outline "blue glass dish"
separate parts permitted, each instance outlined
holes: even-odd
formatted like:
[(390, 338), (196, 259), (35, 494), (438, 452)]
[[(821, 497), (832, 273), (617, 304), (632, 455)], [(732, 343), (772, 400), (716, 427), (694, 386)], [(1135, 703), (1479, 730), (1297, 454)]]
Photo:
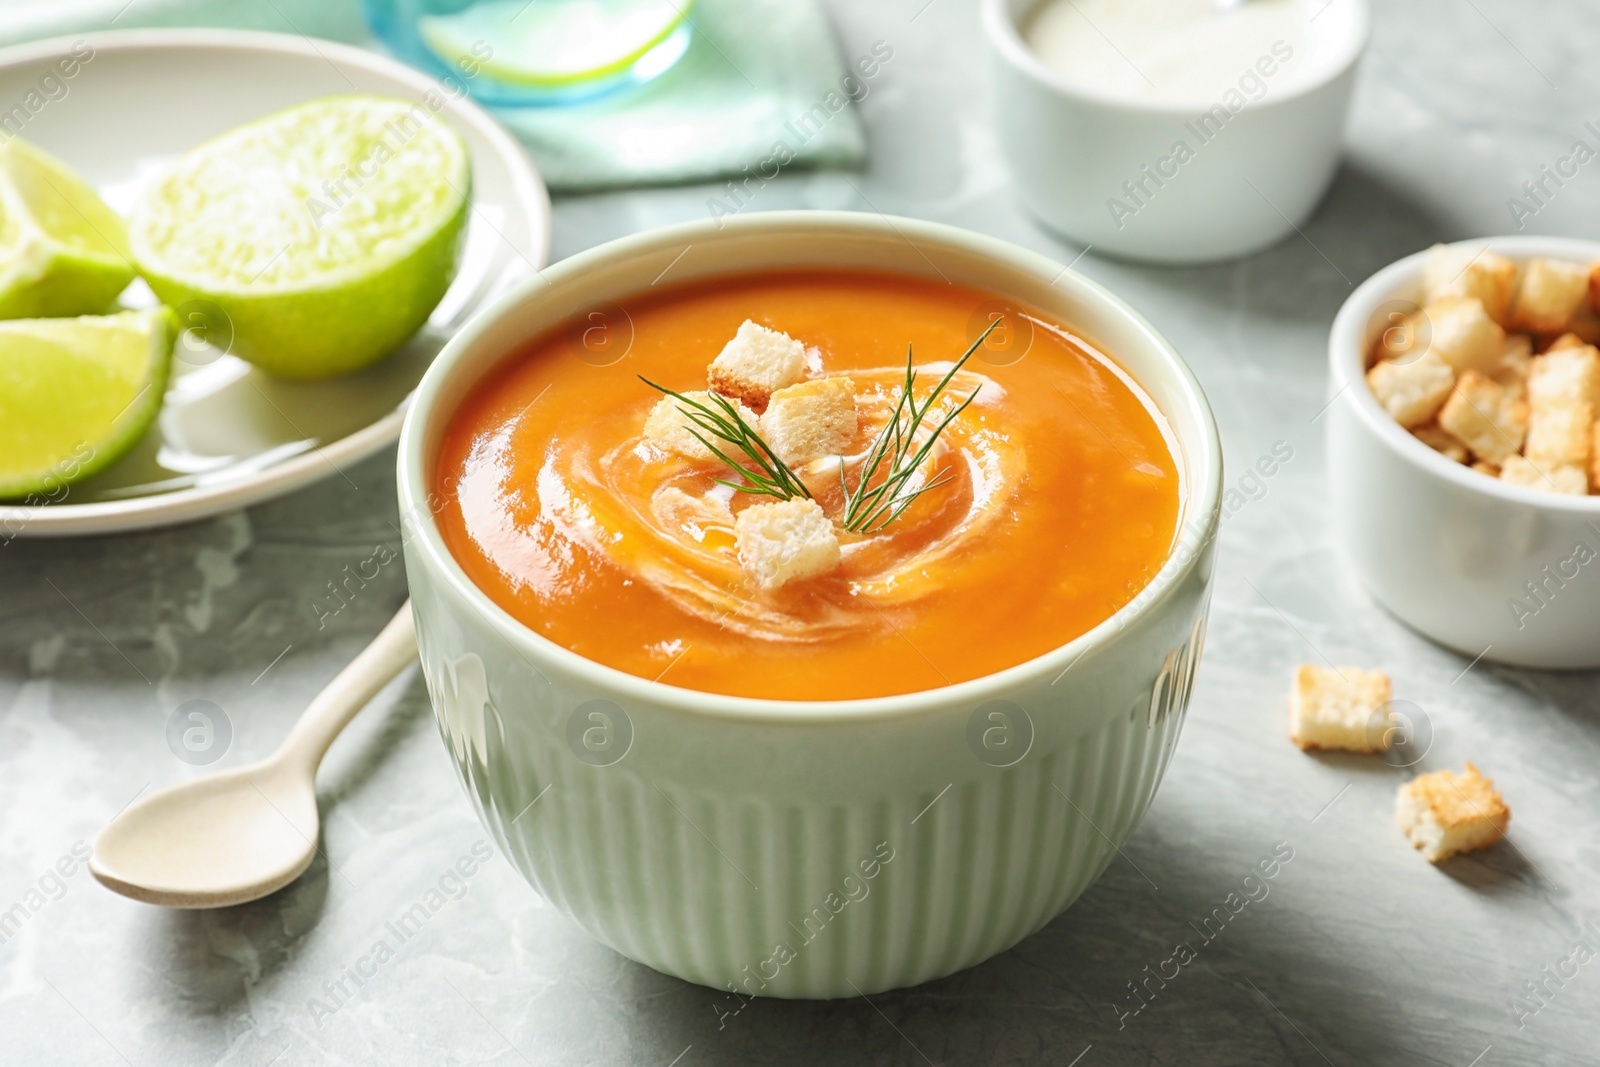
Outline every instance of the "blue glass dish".
[(464, 91), (483, 103), (501, 106), (554, 106), (588, 100), (654, 80), (673, 66), (687, 52), (694, 29), (689, 19), (694, 0), (362, 0), (363, 12), (374, 34), (403, 60), (439, 78), (451, 91)]

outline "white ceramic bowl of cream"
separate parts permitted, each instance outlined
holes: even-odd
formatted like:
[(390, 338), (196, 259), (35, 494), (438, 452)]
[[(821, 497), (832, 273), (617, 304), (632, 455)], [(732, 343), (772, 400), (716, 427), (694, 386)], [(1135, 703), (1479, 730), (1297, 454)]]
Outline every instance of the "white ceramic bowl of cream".
[[(1571, 496), (1505, 483), (1441, 456), (1395, 422), (1371, 394), (1364, 377), (1366, 358), (1396, 301), (1421, 304), (1425, 250), (1385, 267), (1357, 288), (1338, 313), (1329, 338), (1330, 406), (1325, 417), (1333, 523), (1338, 542), (1372, 595), (1403, 622), (1464, 656), (1535, 668), (1600, 668), (1600, 496)], [(1485, 246), (1520, 263), (1539, 256), (1585, 262), (1600, 261), (1600, 242), (1524, 235), (1460, 242), (1475, 250)]]
[[(1221, 493), (1221, 445), (1201, 388), (1171, 346), (1115, 296), (1056, 262), (991, 238), (927, 222), (862, 213), (782, 212), (687, 224), (616, 240), (558, 262), (466, 326), (438, 357), (420, 386), (401, 438), (398, 475), (406, 562), (424, 674), (461, 782), (502, 851), (538, 890), (603, 943), (665, 973), (743, 995), (829, 999), (914, 984), (984, 961), (1050, 921), (1092, 884), (1140, 822), (1176, 746), (1202, 646)], [(1138, 383), (1168, 423), (1185, 486), (1177, 544), (1148, 587), (1097, 627), (1050, 653), (984, 677), (924, 692), (874, 699), (800, 702), (720, 696), (653, 682), (587, 660), (518, 622), (473, 584), (440, 537), (434, 472), (441, 434), (461, 399), (513, 352), (593, 305), (636, 297), (670, 268), (675, 284), (759, 270), (878, 270), (981, 288), (1020, 302), (1090, 339)]]
[(1337, 168), (1356, 64), (1368, 41), (1369, 17), (1365, 0), (1258, 0), (1225, 13), (1210, 0), (983, 0), (982, 18), (990, 52), (996, 124), (1018, 195), (1029, 210), (1053, 229), (1106, 253), (1159, 262), (1202, 262), (1235, 257), (1276, 243), (1306, 221), (1326, 191)]

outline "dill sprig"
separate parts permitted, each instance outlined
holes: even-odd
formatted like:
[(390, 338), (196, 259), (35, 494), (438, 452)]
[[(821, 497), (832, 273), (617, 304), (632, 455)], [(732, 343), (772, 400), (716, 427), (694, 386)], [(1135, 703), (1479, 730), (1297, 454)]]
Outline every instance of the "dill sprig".
[[(720, 478), (713, 481), (739, 491), (772, 496), (780, 500), (811, 498), (811, 494), (799, 477), (777, 456), (756, 430), (741, 419), (736, 409), (721, 395), (711, 391), (709, 398), (715, 404), (714, 408), (640, 376), (641, 382), (678, 401), (680, 410), (690, 422), (689, 432), (715, 455), (745, 479), (744, 485)], [(713, 437), (741, 452), (749, 462), (749, 466), (736, 461), (711, 441)]]
[[(920, 443), (917, 438), (936, 403), (956, 375), (1002, 320), (997, 317), (945, 374), (925, 399), (919, 402), (915, 394), (916, 371), (911, 348), (908, 344), (905, 378), (890, 419), (877, 434), (863, 460), (859, 478), (853, 491), (846, 482), (844, 457), (840, 456), (840, 482), (845, 504), (841, 525), (854, 533), (876, 533), (897, 519), (917, 497), (952, 480), (948, 472), (909, 492), (906, 486), (927, 458), (939, 437), (979, 394), (976, 390), (936, 423)], [(755, 428), (744, 422), (730, 401), (715, 392), (708, 393), (709, 405), (640, 376), (642, 382), (678, 402), (680, 412), (690, 421), (689, 432), (712, 453), (740, 475), (745, 482), (712, 479), (738, 491), (771, 496), (781, 500), (813, 497), (799, 477), (780, 459)], [(742, 454), (749, 464), (735, 460), (712, 440)], [(873, 484), (886, 463), (887, 473)]]
[[(977, 389), (938, 422), (920, 445), (916, 438), (933, 406), (955, 376), (1003, 319), (997, 317), (963, 354), (919, 405), (915, 395), (915, 371), (911, 348), (908, 344), (905, 381), (889, 420), (876, 436), (865, 457), (854, 491), (846, 485), (843, 457), (840, 461), (840, 483), (846, 502), (841, 524), (847, 530), (863, 533), (878, 532), (900, 517), (909, 505), (924, 493), (948, 483), (953, 475), (947, 473), (909, 492), (905, 489), (946, 428), (975, 400)], [(888, 472), (874, 486), (873, 481), (887, 462)]]

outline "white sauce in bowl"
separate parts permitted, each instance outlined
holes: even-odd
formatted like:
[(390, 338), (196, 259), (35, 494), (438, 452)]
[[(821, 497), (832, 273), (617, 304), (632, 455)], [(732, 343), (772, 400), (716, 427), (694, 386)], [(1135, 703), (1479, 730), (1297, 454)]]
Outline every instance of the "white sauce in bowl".
[(1319, 12), (1309, 0), (1247, 0), (1227, 10), (1212, 0), (1043, 0), (1021, 27), (1023, 39), (1045, 65), (1076, 86), (1092, 93), (1135, 101), (1205, 107), (1217, 103), (1234, 104), (1233, 93), (1249, 103), (1313, 79), (1319, 66), (1313, 20)]

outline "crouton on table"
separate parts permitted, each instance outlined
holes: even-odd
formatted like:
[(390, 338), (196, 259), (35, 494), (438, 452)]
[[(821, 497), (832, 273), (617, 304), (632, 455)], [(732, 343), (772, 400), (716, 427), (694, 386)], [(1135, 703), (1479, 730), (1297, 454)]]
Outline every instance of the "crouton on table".
[(1472, 762), (1467, 762), (1462, 774), (1447, 770), (1421, 775), (1400, 787), (1396, 810), (1397, 824), (1413, 845), (1430, 861), (1436, 863), (1455, 854), (1487, 848), (1505, 835), (1510, 819), (1510, 810), (1490, 779), (1484, 778)]
[(1378, 752), (1388, 749), (1393, 721), (1388, 706), (1393, 694), (1389, 677), (1384, 672), (1347, 666), (1332, 669), (1303, 663), (1296, 670), (1290, 704), (1290, 738), (1301, 749), (1334, 749), (1358, 752)]

